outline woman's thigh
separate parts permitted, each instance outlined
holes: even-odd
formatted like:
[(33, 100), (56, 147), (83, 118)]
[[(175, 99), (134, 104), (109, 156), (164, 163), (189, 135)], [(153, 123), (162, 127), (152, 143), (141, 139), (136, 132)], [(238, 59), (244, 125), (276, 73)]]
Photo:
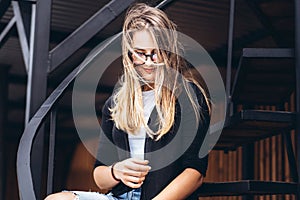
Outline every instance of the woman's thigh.
[(106, 195), (105, 194), (101, 194), (97, 192), (74, 191), (65, 191), (58, 193), (53, 194), (48, 196), (45, 200), (140, 200), (140, 189), (136, 190), (134, 190), (123, 194), (117, 197), (114, 197), (111, 193)]
[(117, 197), (114, 197), (111, 193), (106, 195), (95, 192), (91, 192), (75, 191), (70, 191), (78, 198), (75, 200), (140, 200), (141, 192), (140, 188), (135, 190), (131, 191), (123, 194)]
[(113, 197), (114, 196), (108, 194), (108, 195), (97, 193), (99, 192), (92, 192), (76, 191), (69, 191), (74, 194), (76, 198), (73, 199), (76, 200), (118, 200), (117, 198)]

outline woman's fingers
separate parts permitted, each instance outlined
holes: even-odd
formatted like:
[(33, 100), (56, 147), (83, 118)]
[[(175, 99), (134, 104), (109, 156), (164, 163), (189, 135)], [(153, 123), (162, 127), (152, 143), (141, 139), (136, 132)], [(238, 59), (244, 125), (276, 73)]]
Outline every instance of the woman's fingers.
[(131, 161), (137, 164), (146, 165), (150, 164), (149, 163), (149, 161), (147, 160), (143, 160), (135, 158), (130, 158), (129, 161)]
[(138, 177), (130, 176), (126, 176), (124, 181), (131, 182), (137, 184), (141, 184), (145, 179), (145, 177)]
[(142, 185), (145, 178), (151, 168), (148, 164), (149, 164), (149, 160), (142, 160), (133, 158), (129, 158), (129, 159), (119, 162), (114, 165), (114, 171), (115, 175), (121, 179), (124, 184), (132, 188), (138, 188)]
[(148, 171), (143, 171), (145, 172), (130, 170), (125, 170), (127, 171), (123, 171), (123, 175), (126, 176), (142, 177), (146, 176), (148, 173)]
[(128, 186), (132, 188), (140, 188), (143, 183), (144, 182), (140, 183), (136, 183), (125, 181), (123, 183)]
[(122, 181), (124, 184), (132, 188), (138, 188), (142, 185), (144, 180), (145, 180), (145, 175), (146, 177), (147, 172), (138, 172), (130, 170), (123, 172)]
[(138, 164), (134, 162), (128, 162), (130, 163), (126, 163), (125, 166), (127, 168), (134, 171), (141, 172), (148, 172), (151, 168), (150, 166), (141, 164)]

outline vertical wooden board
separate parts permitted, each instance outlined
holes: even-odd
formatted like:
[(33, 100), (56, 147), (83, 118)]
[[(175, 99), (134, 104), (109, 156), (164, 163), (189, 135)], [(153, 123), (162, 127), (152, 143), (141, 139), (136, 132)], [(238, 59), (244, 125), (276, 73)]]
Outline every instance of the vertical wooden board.
[[(277, 135), (279, 136), (275, 136), (276, 147), (275, 151), (276, 157), (276, 180), (281, 181), (282, 179), (282, 171), (281, 156), (282, 158), (281, 154), (282, 152), (281, 147), (282, 149), (281, 144), (281, 135)], [(279, 200), (283, 198), (282, 195), (278, 195), (277, 194), (276, 199)]]
[(237, 155), (237, 151), (234, 151), (233, 154), (233, 169), (234, 167), (233, 172), (233, 181), (237, 180), (238, 178), (238, 164)]
[(265, 155), (264, 153), (265, 157), (265, 176), (264, 180), (270, 180), (270, 138), (266, 138), (264, 142), (265, 142), (265, 150), (264, 148)]
[(288, 158), (286, 149), (286, 147), (284, 151), (285, 153), (285, 157), (283, 163), (284, 161), (285, 169), (285, 181), (291, 181), (290, 173), (289, 168)]
[(223, 159), (224, 166), (224, 175), (223, 179), (224, 181), (228, 181), (229, 180), (228, 167), (228, 153), (223, 152), (225, 153), (223, 154), (224, 160)]
[(223, 151), (219, 151), (218, 156), (219, 160), (218, 167), (218, 171), (220, 176), (218, 177), (220, 177), (220, 181), (225, 181), (224, 178), (224, 166), (225, 168), (224, 163), (224, 155)]
[(233, 165), (232, 160), (232, 151), (228, 152), (228, 181), (232, 181), (233, 177), (233, 167), (232, 163)]
[(242, 150), (240, 146), (237, 150), (238, 158), (237, 157), (238, 161), (237, 164), (238, 162), (238, 176), (237, 180), (241, 180), (242, 178)]
[(276, 181), (277, 179), (276, 174), (277, 170), (276, 159), (277, 158), (276, 153), (276, 136), (273, 136), (271, 139), (271, 155), (272, 153), (271, 160), (271, 167), (272, 165), (271, 172), (271, 179), (272, 181)]
[(262, 140), (263, 141), (259, 141), (259, 156), (260, 154), (259, 161), (259, 170), (258, 168), (259, 172), (259, 180), (263, 180), (264, 178), (264, 172), (263, 168), (264, 164), (263, 166), (264, 162), (264, 156), (263, 158), (264, 153), (263, 148), (264, 150), (264, 141)]

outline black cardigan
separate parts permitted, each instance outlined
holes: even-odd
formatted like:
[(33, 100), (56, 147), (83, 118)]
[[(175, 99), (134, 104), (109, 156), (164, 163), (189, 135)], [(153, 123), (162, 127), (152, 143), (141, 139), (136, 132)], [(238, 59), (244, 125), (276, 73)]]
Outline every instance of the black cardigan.
[[(147, 136), (145, 143), (145, 159), (149, 160), (149, 164), (152, 169), (148, 174), (142, 186), (142, 191), (141, 200), (148, 200), (153, 198), (160, 192), (174, 179), (187, 168), (191, 168), (196, 169), (205, 177), (208, 163), (208, 156), (199, 159), (198, 154), (209, 125), (210, 118), (207, 105), (201, 92), (193, 83), (191, 85), (194, 91), (199, 104), (201, 107), (199, 125), (196, 124), (194, 111), (188, 98), (183, 91), (177, 99), (176, 106), (175, 123), (168, 133), (163, 136), (160, 140), (156, 141)], [(128, 134), (123, 131), (116, 128), (111, 118), (109, 109), (112, 104), (112, 98), (108, 98), (102, 110), (102, 128), (103, 132), (100, 135), (100, 139), (97, 158), (95, 167), (103, 165), (110, 165), (115, 162), (121, 161), (130, 157), (130, 152), (128, 140)], [(131, 190), (133, 190), (121, 182), (112, 189), (112, 193), (117, 196)], [(149, 119), (148, 125), (153, 129), (155, 129), (157, 113), (155, 107)], [(197, 199), (195, 196), (191, 195), (188, 199)], [(185, 125), (180, 126), (181, 122)], [(198, 125), (198, 129), (194, 128)]]

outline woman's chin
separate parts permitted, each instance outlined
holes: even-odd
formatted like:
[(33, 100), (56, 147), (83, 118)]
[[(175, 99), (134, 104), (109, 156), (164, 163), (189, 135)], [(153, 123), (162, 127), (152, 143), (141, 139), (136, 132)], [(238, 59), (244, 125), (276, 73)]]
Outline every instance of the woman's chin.
[(144, 82), (150, 84), (150, 83), (154, 83), (154, 79), (150, 79), (144, 78)]
[(143, 76), (142, 77), (145, 82), (150, 83), (154, 83), (155, 77), (155, 75), (151, 74), (143, 74)]

